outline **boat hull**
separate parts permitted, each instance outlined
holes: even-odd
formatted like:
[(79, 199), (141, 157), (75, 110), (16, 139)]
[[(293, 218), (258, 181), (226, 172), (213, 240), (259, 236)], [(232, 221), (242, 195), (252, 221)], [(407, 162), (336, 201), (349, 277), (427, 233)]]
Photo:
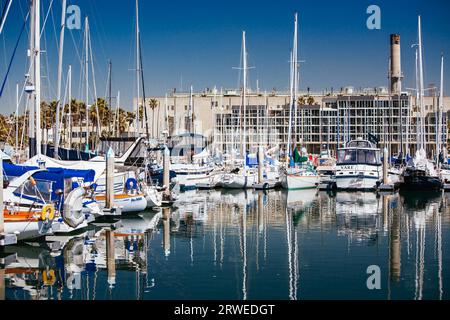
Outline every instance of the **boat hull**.
[(434, 190), (439, 191), (442, 187), (442, 182), (439, 178), (435, 177), (424, 176), (406, 175), (404, 176), (403, 177), (403, 182), (400, 187), (401, 189), (406, 190)]
[[(138, 213), (144, 211), (147, 207), (147, 201), (145, 195), (140, 194), (138, 195), (115, 195), (114, 201), (114, 205), (120, 208), (122, 213)], [(105, 196), (97, 196), (96, 200), (100, 206), (100, 207), (104, 208), (106, 199)]]
[(360, 165), (343, 165), (337, 167), (335, 181), (336, 179), (336, 186), (338, 190), (350, 190), (357, 191), (355, 190), (369, 191), (376, 190), (380, 182), (382, 174), (381, 173), (381, 165)]
[(241, 174), (226, 174), (223, 176), (222, 183), (222, 187), (226, 189), (248, 189), (253, 188), (253, 186), (257, 181), (257, 176), (254, 174), (245, 175)]
[(315, 175), (290, 174), (285, 174), (282, 178), (282, 186), (284, 189), (291, 190), (316, 189), (319, 183), (319, 176)]

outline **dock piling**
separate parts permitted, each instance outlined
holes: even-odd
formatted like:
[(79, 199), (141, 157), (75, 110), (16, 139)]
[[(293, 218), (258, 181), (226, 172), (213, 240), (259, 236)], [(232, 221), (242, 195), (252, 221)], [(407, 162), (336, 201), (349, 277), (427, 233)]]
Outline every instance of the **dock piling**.
[(258, 183), (261, 184), (264, 182), (263, 172), (264, 168), (264, 153), (263, 148), (261, 145), (258, 149)]
[(163, 164), (163, 184), (165, 189), (164, 193), (167, 198), (171, 197), (170, 196), (170, 153), (168, 148), (166, 147), (164, 151)]
[(170, 208), (165, 208), (161, 209), (163, 210), (163, 227), (164, 225), (163, 233), (164, 231), (163, 240), (163, 246), (165, 255), (167, 258), (170, 254)]
[(113, 209), (114, 205), (114, 176), (115, 160), (115, 156), (114, 152), (112, 148), (109, 148), (106, 158), (106, 208), (110, 210)]
[(381, 184), (379, 185), (378, 190), (381, 191), (391, 192), (395, 190), (395, 185), (390, 183), (389, 180), (388, 174), (389, 168), (389, 153), (387, 147), (385, 147), (383, 151), (383, 179)]
[(106, 245), (107, 267), (107, 276), (108, 280), (107, 280), (111, 288), (115, 285), (116, 270), (115, 261), (115, 254), (114, 237), (114, 233), (115, 232), (110, 229), (108, 229), (104, 232), (106, 232)]

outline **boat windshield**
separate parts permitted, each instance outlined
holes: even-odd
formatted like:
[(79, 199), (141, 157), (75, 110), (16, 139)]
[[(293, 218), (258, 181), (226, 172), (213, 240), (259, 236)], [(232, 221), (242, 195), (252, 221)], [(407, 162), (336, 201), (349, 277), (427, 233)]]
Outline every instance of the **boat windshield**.
[(31, 180), (29, 179), (23, 184), (14, 191), (14, 194), (20, 197), (23, 196), (34, 198), (47, 201), (51, 199), (52, 191), (52, 187), (53, 183), (51, 181), (37, 180)]
[(350, 149), (344, 150), (339, 150), (338, 155), (338, 160), (339, 164), (370, 164), (374, 165), (379, 163), (379, 156), (376, 150)]

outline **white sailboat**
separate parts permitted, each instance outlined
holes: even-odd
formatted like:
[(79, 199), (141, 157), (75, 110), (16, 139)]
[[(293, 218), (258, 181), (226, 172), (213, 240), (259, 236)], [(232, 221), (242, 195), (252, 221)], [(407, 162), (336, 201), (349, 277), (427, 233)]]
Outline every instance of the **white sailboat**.
[[(231, 172), (223, 174), (221, 184), (223, 188), (230, 189), (242, 189), (253, 188), (253, 185), (258, 182), (258, 178), (257, 173), (253, 170), (247, 168), (246, 160), (244, 160), (243, 167), (238, 168)], [(247, 144), (246, 133), (247, 127), (246, 123), (247, 87), (247, 72), (248, 68), (247, 63), (246, 38), (246, 33), (247, 32), (243, 31), (242, 36), (242, 42), (243, 76), (242, 103), (242, 113), (243, 123), (241, 123), (242, 131), (241, 135), (242, 137), (242, 150), (241, 155), (245, 159), (247, 155)]]
[(421, 31), (421, 17), (418, 15), (418, 42), (416, 67), (417, 69), (417, 76), (418, 110), (419, 115), (418, 120), (419, 122), (417, 135), (418, 141), (416, 154), (414, 158), (410, 160), (402, 176), (403, 182), (400, 186), (401, 189), (408, 190), (440, 190), (442, 183), (434, 164), (427, 158), (426, 152), (425, 129), (424, 102), (424, 85), (423, 62), (422, 34)]
[(319, 176), (315, 170), (309, 165), (299, 167), (291, 166), (290, 161), (292, 151), (292, 136), (293, 114), (296, 109), (297, 111), (298, 101), (297, 97), (299, 77), (298, 70), (298, 35), (298, 14), (295, 12), (294, 35), (294, 40), (293, 51), (291, 55), (291, 73), (290, 77), (291, 87), (291, 98), (289, 114), (289, 123), (287, 159), (287, 167), (282, 169), (280, 174), (282, 187), (289, 190), (309, 189), (316, 188), (319, 183)]

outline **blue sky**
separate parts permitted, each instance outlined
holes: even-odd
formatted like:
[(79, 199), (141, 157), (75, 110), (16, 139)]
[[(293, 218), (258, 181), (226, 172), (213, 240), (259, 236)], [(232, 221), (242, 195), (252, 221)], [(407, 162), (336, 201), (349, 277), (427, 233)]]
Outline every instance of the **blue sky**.
[[(246, 29), (249, 64), (255, 68), (250, 71), (250, 86), (255, 87), (258, 78), (261, 90), (287, 90), (289, 83), (289, 53), (292, 47), (293, 13), (299, 11), (299, 58), (306, 61), (301, 65), (301, 90), (309, 86), (313, 92), (332, 87), (336, 89), (348, 85), (359, 87), (386, 86), (389, 54), (389, 33), (401, 33), (404, 78), (404, 87), (414, 87), (414, 50), (410, 47), (417, 39), (417, 15), (421, 13), (423, 26), (425, 83), (439, 83), (439, 62), (441, 51), (450, 58), (450, 1), (428, 0), (392, 1), (370, 0), (317, 1), (297, 0), (258, 1), (234, 0), (151, 1), (140, 0), (140, 21), (147, 95), (161, 95), (175, 87), (179, 90), (182, 82), (184, 91), (192, 84), (195, 90), (214, 87), (235, 88), (238, 83), (238, 72), (232, 68), (239, 65), (241, 46), (241, 32)], [(134, 35), (135, 13), (134, 0), (111, 1), (103, 0), (68, 0), (68, 4), (75, 4), (80, 7), (83, 18), (88, 14), (90, 21), (98, 96), (104, 96), (107, 76), (107, 59), (113, 59), (113, 91), (121, 90), (121, 104), (129, 110), (135, 90), (134, 61)], [(60, 0), (54, 0), (42, 41), (43, 53), (43, 98), (54, 99), (56, 95), (56, 80), (58, 29), (61, 7)], [(27, 0), (14, 0), (4, 31), (0, 38), (0, 78), (2, 81), (22, 23)], [(27, 37), (23, 34), (4, 95), (0, 99), (2, 113), (11, 113), (15, 108), (15, 84), (22, 81), (25, 73)], [(80, 90), (80, 62), (76, 51), (82, 51), (82, 30), (66, 31), (64, 66), (65, 75), (69, 64), (73, 65), (73, 94), (78, 98)], [(366, 29), (366, 9), (371, 3), (381, 7), (381, 30)], [(41, 0), (44, 19), (51, 0)], [(445, 76), (446, 88), (450, 82), (450, 70)]]

